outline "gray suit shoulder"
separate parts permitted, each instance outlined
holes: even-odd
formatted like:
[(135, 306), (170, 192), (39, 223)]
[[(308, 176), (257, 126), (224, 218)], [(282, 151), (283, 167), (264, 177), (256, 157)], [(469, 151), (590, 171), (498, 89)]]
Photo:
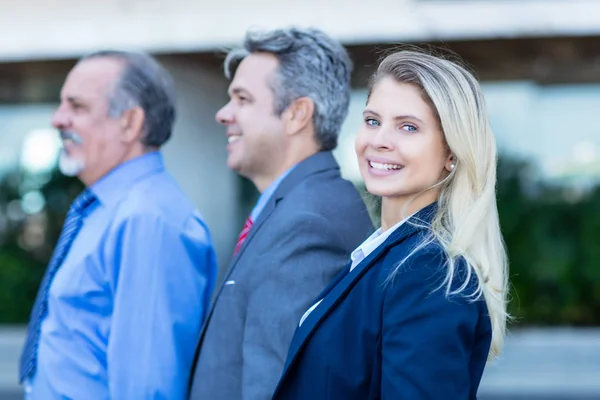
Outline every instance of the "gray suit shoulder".
[(351, 253), (359, 245), (374, 231), (373, 224), (364, 201), (357, 189), (352, 183), (342, 178), (337, 168), (316, 173), (307, 177), (292, 189), (279, 206), (292, 208), (294, 213), (300, 213), (313, 214), (326, 220), (332, 230), (338, 233)]

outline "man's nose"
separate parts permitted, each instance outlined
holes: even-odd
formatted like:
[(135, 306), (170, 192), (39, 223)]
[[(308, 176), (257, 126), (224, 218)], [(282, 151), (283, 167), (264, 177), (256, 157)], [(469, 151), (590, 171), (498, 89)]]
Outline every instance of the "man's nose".
[(63, 107), (64, 106), (59, 106), (59, 107), (55, 112), (52, 118), (51, 123), (53, 127), (59, 130), (62, 130), (66, 128), (69, 124), (69, 118)]
[(217, 122), (223, 125), (227, 125), (233, 122), (233, 113), (230, 106), (230, 102), (224, 106), (217, 112), (215, 117)]

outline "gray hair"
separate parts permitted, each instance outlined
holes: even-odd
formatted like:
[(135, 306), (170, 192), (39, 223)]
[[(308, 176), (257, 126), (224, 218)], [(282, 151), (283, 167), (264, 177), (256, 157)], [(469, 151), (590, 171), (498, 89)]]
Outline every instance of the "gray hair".
[(116, 118), (121, 116), (125, 111), (134, 107), (140, 107), (145, 113), (142, 142), (147, 147), (160, 147), (171, 137), (176, 115), (175, 106), (176, 97), (173, 79), (167, 70), (163, 67), (151, 56), (145, 53), (111, 50), (105, 50), (92, 53), (81, 58), (79, 62), (96, 58), (112, 58), (124, 62), (125, 66), (121, 77), (109, 97), (109, 117)]
[(225, 60), (224, 67), (226, 77), (230, 79), (241, 61), (251, 53), (265, 52), (275, 55), (279, 62), (278, 70), (271, 84), (275, 99), (274, 109), (277, 115), (281, 115), (292, 102), (301, 97), (308, 97), (313, 101), (315, 108), (313, 120), (317, 142), (322, 150), (331, 150), (336, 147), (340, 129), (347, 115), (350, 99), (350, 78), (352, 70), (352, 63), (345, 48), (322, 31), (315, 29), (288, 28), (264, 32), (248, 32), (245, 37), (242, 48), (230, 51)]

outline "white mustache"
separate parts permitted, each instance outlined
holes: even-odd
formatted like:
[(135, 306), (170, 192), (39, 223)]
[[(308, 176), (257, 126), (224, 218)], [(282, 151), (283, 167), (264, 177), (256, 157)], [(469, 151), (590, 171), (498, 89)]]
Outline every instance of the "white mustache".
[(80, 145), (78, 144), (82, 144), (83, 140), (79, 135), (71, 131), (62, 131), (62, 129), (59, 133), (62, 140), (70, 140), (74, 143)]

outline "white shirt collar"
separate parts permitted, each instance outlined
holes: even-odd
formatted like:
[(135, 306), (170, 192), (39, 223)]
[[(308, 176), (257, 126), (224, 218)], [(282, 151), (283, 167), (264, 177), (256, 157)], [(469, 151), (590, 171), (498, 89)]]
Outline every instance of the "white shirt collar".
[(409, 219), (412, 215), (402, 220), (389, 229), (382, 233), (380, 228), (378, 229), (368, 238), (356, 249), (351, 253), (351, 257), (352, 263), (350, 268), (350, 272), (364, 259), (373, 251), (383, 243), (389, 236)]

